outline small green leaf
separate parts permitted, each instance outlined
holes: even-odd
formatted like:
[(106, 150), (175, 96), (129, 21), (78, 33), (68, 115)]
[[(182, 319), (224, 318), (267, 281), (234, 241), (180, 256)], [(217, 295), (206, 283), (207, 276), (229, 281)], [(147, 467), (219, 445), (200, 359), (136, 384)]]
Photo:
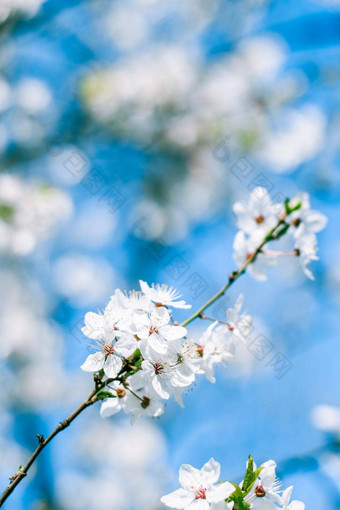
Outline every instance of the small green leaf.
[(291, 203), (290, 199), (286, 199), (285, 202), (285, 210), (287, 215), (291, 214), (293, 212), (298, 210), (302, 207), (302, 203), (301, 201), (292, 206)]
[(246, 494), (248, 493), (252, 486), (255, 480), (254, 475), (254, 464), (253, 459), (251, 455), (249, 455), (247, 468), (242, 487), (242, 491), (246, 492)]
[(263, 467), (260, 467), (256, 469), (254, 473), (255, 477), (255, 481), (254, 479), (255, 482), (256, 480), (259, 476), (263, 469)]
[(245, 475), (242, 487), (242, 491), (244, 496), (245, 496), (250, 492), (253, 487), (255, 482), (260, 474), (263, 468), (264, 467), (259, 467), (254, 472), (254, 464), (253, 459), (251, 455), (249, 455), (249, 457), (246, 474)]
[(99, 400), (103, 400), (107, 398), (116, 398), (116, 395), (114, 395), (110, 392), (104, 391), (105, 390), (100, 390), (96, 395), (97, 399)]

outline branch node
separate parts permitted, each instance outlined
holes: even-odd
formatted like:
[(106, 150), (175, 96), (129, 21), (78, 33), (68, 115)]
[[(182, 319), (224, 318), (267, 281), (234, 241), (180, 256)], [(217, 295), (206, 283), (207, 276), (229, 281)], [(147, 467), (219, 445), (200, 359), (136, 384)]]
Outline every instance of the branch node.
[(43, 435), (37, 434), (36, 435), (38, 439), (39, 444), (40, 444), (44, 443), (45, 439)]
[(61, 430), (62, 430), (69, 426), (70, 423), (68, 419), (64, 419), (66, 420), (61, 421), (59, 425)]

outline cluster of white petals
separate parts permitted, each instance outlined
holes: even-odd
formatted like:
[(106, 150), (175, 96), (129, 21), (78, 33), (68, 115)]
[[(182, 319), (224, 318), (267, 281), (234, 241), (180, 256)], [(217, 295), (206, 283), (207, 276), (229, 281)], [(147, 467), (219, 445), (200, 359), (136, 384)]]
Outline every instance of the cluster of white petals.
[[(287, 205), (280, 203), (274, 203), (265, 188), (257, 187), (252, 193), (248, 203), (238, 202), (233, 207), (239, 229), (234, 239), (234, 258), (238, 267), (242, 267), (248, 259), (256, 250), (272, 229), (282, 220), (281, 229), (285, 228), (285, 240), (291, 237), (290, 252), (261, 249), (256, 258), (249, 266), (247, 270), (255, 279), (262, 281), (267, 279), (267, 268), (277, 265), (280, 256), (288, 254), (298, 256), (305, 275), (310, 279), (314, 279), (311, 270), (307, 267), (311, 261), (318, 260), (317, 253), (317, 241), (316, 234), (326, 227), (327, 218), (319, 212), (311, 209), (308, 193), (303, 193), (290, 201)], [(275, 234), (273, 238), (268, 237), (268, 240), (275, 240)]]
[[(256, 471), (256, 467), (252, 462), (250, 474), (254, 474), (249, 487), (245, 488), (244, 481), (240, 483), (239, 488), (230, 482), (219, 482), (220, 472), (220, 464), (212, 458), (199, 470), (189, 465), (182, 465), (179, 471), (179, 480), (181, 488), (161, 498), (162, 503), (168, 507), (180, 510), (231, 510), (235, 508), (241, 508), (238, 503), (243, 502), (242, 508), (248, 508), (252, 510), (305, 510), (305, 505), (300, 501), (294, 500), (290, 502), (293, 486), (281, 491), (281, 484), (276, 475), (276, 463), (272, 460), (268, 461), (261, 465), (260, 469)], [(247, 464), (247, 473), (249, 478), (249, 464)]]
[(104, 418), (122, 410), (127, 413), (131, 413), (133, 421), (142, 415), (158, 416), (163, 413), (164, 402), (173, 396), (179, 405), (183, 407), (182, 396), (183, 392), (194, 383), (197, 374), (205, 374), (209, 381), (215, 382), (214, 369), (216, 364), (223, 365), (232, 358), (232, 338), (240, 335), (245, 326), (249, 327), (251, 323), (251, 316), (241, 313), (242, 297), (237, 301), (235, 308), (227, 310), (227, 323), (213, 323), (196, 342), (188, 338), (186, 328), (179, 325), (173, 319), (172, 308), (190, 308), (173, 288), (162, 285), (150, 285), (140, 280), (141, 291), (132, 291), (128, 295), (117, 289), (102, 313), (88, 312), (85, 316), (85, 326), (81, 329), (85, 336), (91, 339), (95, 352), (89, 355), (81, 368), (89, 372), (102, 372), (103, 376), (111, 380), (106, 386), (107, 394), (101, 408), (101, 414)]
[(72, 211), (72, 202), (67, 194), (56, 188), (43, 186), (32, 183), (28, 183), (15, 176), (4, 173), (0, 177), (0, 252), (11, 253), (17, 255), (26, 255), (32, 252), (40, 240), (49, 237), (57, 225), (68, 218)]

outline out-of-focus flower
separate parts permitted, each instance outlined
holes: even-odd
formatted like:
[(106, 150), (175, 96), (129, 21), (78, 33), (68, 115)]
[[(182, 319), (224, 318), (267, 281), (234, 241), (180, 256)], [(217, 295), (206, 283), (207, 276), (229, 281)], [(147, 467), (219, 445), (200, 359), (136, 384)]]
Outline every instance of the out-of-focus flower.
[(73, 252), (65, 255), (56, 260), (53, 267), (53, 280), (57, 292), (69, 299), (78, 306), (91, 305), (96, 302), (101, 301), (109, 294), (114, 282), (115, 276), (111, 265), (101, 258), (92, 258), (77, 252)]
[(300, 110), (291, 110), (282, 116), (287, 119), (282, 128), (272, 133), (269, 133), (263, 138), (262, 145), (259, 155), (268, 167), (279, 173), (293, 170), (303, 163), (312, 159), (318, 154), (324, 145), (325, 137), (326, 120), (322, 111), (314, 106), (306, 106)]
[(45, 0), (5, 0), (0, 3), (0, 22), (4, 21), (9, 17), (17, 14), (26, 16), (30, 17), (35, 15), (38, 11)]
[[(62, 469), (57, 475), (57, 496), (60, 503), (69, 510), (98, 509), (98, 501), (103, 510), (132, 510), (136, 508), (143, 510), (156, 509), (160, 507), (159, 500), (170, 478), (170, 474), (166, 460), (166, 440), (162, 431), (156, 424), (149, 421), (138, 422), (132, 428), (126, 420), (120, 422), (99, 420), (95, 417), (93, 421), (87, 421), (84, 428), (80, 430), (70, 445), (72, 456), (68, 465), (68, 469)], [(77, 469), (80, 464), (86, 468), (82, 472)]]
[(68, 195), (59, 189), (48, 186), (38, 185), (27, 183), (15, 176), (7, 174), (0, 174), (0, 252), (5, 252), (21, 256), (31, 253), (39, 242), (49, 237), (59, 224), (69, 218), (72, 212), (72, 203)]
[(313, 409), (312, 414), (312, 420), (315, 426), (319, 429), (325, 432), (333, 434), (340, 438), (340, 408), (334, 406), (324, 405), (319, 405)]

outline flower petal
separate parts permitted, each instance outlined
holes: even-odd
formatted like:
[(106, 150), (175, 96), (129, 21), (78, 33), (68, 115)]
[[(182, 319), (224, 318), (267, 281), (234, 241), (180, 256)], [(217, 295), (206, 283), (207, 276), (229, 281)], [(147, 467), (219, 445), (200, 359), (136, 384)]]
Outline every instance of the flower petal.
[(161, 498), (161, 502), (167, 506), (171, 508), (179, 509), (180, 510), (185, 509), (189, 505), (195, 500), (194, 495), (192, 491), (188, 491), (181, 488)]
[(183, 464), (180, 468), (179, 473), (179, 480), (180, 484), (184, 489), (188, 489), (191, 490), (193, 486), (194, 487), (198, 487), (200, 486), (201, 478), (201, 474), (199, 470), (187, 464)]
[(230, 496), (233, 493), (235, 489), (234, 487), (231, 483), (227, 482), (223, 482), (223, 483), (217, 485), (208, 490), (207, 491), (206, 495), (207, 499), (210, 503), (217, 503), (224, 500)]
[(108, 378), (115, 378), (119, 372), (122, 366), (122, 360), (117, 356), (113, 354), (110, 354), (104, 363), (104, 371)]
[(135, 338), (132, 334), (124, 334), (116, 343), (114, 347), (117, 353), (124, 357), (127, 357), (131, 355), (138, 348), (138, 344), (136, 339)]
[(166, 325), (159, 328), (159, 330), (160, 334), (167, 340), (172, 341), (170, 340), (175, 340), (183, 338), (187, 333), (187, 332), (186, 328), (180, 326), (176, 326)]
[(85, 325), (82, 329), (83, 334), (89, 338), (93, 339), (98, 340), (103, 338), (104, 326), (104, 319), (103, 315), (92, 312), (88, 312), (85, 316), (84, 321), (85, 321)]
[(101, 417), (105, 418), (115, 414), (121, 410), (121, 402), (119, 398), (109, 398), (103, 402), (101, 406), (100, 413)]
[(201, 476), (202, 484), (207, 488), (211, 486), (219, 480), (220, 474), (220, 464), (217, 462), (212, 458), (202, 467), (201, 472)]
[(82, 366), (80, 368), (84, 371), (91, 372), (95, 372), (101, 370), (103, 367), (105, 356), (103, 352), (99, 351), (89, 355)]
[(164, 354), (167, 352), (167, 346), (166, 342), (162, 336), (157, 333), (153, 333), (149, 336), (148, 341), (149, 344), (157, 353)]

